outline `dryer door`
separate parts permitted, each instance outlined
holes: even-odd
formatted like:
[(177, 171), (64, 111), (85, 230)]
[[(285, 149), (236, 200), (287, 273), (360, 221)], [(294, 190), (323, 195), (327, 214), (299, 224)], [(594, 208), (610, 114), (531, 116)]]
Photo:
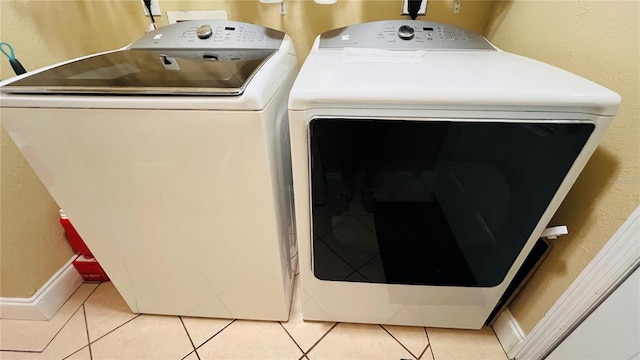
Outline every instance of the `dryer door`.
[[(315, 119), (310, 124), (312, 169), (313, 225), (314, 234), (313, 269), (315, 276), (322, 280), (349, 281), (397, 284), (490, 287), (500, 284), (515, 261), (594, 128), (592, 123), (526, 122), (416, 121), (349, 119)], [(335, 267), (336, 256), (349, 265)]]

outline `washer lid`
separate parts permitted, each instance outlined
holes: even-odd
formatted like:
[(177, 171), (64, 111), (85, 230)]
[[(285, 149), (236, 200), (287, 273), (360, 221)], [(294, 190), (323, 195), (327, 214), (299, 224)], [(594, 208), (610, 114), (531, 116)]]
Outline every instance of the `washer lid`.
[(126, 94), (241, 95), (248, 83), (264, 62), (278, 50), (284, 37), (284, 33), (256, 25), (225, 21), (204, 20), (176, 24), (161, 28), (146, 35), (125, 49), (100, 54), (73, 61), (22, 77), (2, 87), (2, 91), (7, 93), (38, 94), (74, 93), (79, 94)]
[(238, 95), (242, 93), (248, 82), (263, 62), (275, 52), (274, 50), (228, 51), (161, 51), (139, 50), (120, 50), (71, 62), (18, 80), (2, 87), (2, 91), (10, 93), (97, 93), (120, 94), (141, 94)]

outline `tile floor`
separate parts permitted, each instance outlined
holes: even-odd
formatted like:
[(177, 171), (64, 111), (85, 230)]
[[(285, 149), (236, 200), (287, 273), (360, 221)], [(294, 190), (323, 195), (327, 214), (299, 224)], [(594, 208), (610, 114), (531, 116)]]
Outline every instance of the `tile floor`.
[(421, 359), (438, 360), (451, 359), (506, 360), (507, 358), (491, 328), (478, 331), (339, 323), (303, 322), (300, 310), (300, 300), (296, 289), (290, 320), (286, 322), (267, 322), (132, 314), (111, 283), (83, 284), (50, 321), (27, 321), (0, 319), (0, 360), (19, 359), (177, 359), (193, 360), (204, 359), (275, 359), (310, 360), (333, 359)]

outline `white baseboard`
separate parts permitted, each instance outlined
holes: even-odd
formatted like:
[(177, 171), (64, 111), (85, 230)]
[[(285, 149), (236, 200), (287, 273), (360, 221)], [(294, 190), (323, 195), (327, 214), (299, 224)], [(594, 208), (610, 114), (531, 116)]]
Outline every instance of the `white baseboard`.
[(638, 206), (625, 222), (605, 245), (542, 319), (527, 336), (517, 350), (516, 359), (538, 360), (543, 359), (586, 317), (640, 264), (640, 247), (637, 242), (640, 237), (640, 206)]
[(637, 242), (640, 237), (640, 206), (639, 206), (598, 253), (546, 314), (526, 337), (514, 345), (513, 335), (507, 335), (509, 331), (506, 323), (517, 324), (515, 320), (503, 320), (505, 324), (498, 326), (494, 325), (494, 330), (501, 342), (512, 345), (509, 351), (505, 348), (510, 359), (525, 360), (542, 360), (590, 314), (631, 273), (640, 265), (640, 247)]
[(525, 337), (523, 332), (518, 323), (509, 310), (510, 309), (505, 309), (497, 318), (493, 325), (494, 331), (497, 337), (509, 359), (513, 359)]
[(4, 297), (0, 298), (0, 318), (7, 319), (36, 320), (49, 320), (60, 308), (64, 303), (77, 289), (84, 282), (81, 276), (71, 263), (78, 257), (75, 255), (48, 280), (34, 295), (29, 298), (14, 298)]

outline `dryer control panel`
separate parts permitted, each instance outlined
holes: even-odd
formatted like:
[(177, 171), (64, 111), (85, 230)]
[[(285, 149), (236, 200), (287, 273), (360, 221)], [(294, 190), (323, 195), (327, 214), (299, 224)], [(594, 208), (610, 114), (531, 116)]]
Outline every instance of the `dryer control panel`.
[(222, 20), (198, 20), (181, 22), (163, 27), (149, 33), (129, 46), (128, 49), (154, 50), (191, 49), (189, 50), (223, 49), (231, 50), (236, 49), (248, 50), (246, 49), (275, 50), (279, 49), (285, 34), (282, 32), (257, 25), (239, 22)]
[(459, 28), (443, 24), (431, 22), (410, 20), (392, 20), (359, 24), (332, 30), (321, 34), (319, 48), (343, 48), (347, 47), (398, 50), (496, 50), (483, 36), (473, 32)]

